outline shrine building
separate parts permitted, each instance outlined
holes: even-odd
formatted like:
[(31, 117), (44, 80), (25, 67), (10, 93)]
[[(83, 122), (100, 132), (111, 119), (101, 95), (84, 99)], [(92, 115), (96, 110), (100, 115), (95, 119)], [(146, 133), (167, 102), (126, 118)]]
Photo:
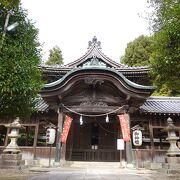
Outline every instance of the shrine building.
[[(176, 126), (180, 127), (180, 97), (155, 97), (151, 95), (156, 88), (152, 85), (149, 75), (150, 67), (129, 67), (126, 65), (115, 62), (103, 53), (101, 48), (101, 44), (95, 36), (88, 44), (88, 49), (86, 53), (78, 59), (66, 65), (58, 65), (54, 66), (40, 65), (43, 75), (43, 79), (47, 82), (41, 91), (40, 96), (36, 104), (37, 112), (33, 114), (31, 118), (23, 121), (23, 125), (25, 128), (21, 130), (21, 137), (19, 141), (19, 145), (22, 150), (25, 159), (35, 159), (48, 158), (49, 149), (45, 139), (47, 127), (54, 127), (56, 130), (56, 140), (52, 148), (53, 156), (57, 162), (61, 159), (68, 161), (85, 161), (118, 162), (120, 159), (120, 152), (117, 146), (118, 139), (124, 139), (123, 134), (118, 115), (125, 115), (127, 119), (130, 133), (130, 140), (124, 142), (124, 150), (122, 150), (122, 160), (130, 163), (137, 160), (142, 161), (161, 162), (165, 162), (165, 154), (170, 145), (166, 140), (168, 133), (161, 130), (167, 126), (167, 118), (171, 117)], [(66, 142), (62, 144), (59, 140), (63, 129), (63, 124), (68, 115), (72, 120)], [(0, 152), (8, 142), (7, 137), (9, 130), (4, 127), (3, 119), (0, 123)], [(140, 129), (142, 132), (142, 145), (136, 146), (133, 142), (132, 134), (135, 129)], [(180, 132), (176, 132), (178, 137)]]

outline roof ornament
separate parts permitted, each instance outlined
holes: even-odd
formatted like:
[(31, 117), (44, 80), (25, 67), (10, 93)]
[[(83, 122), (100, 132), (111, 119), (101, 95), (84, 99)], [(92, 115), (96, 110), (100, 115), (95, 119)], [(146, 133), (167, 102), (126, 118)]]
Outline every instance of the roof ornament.
[(99, 67), (97, 66), (102, 67), (106, 67), (106, 64), (103, 62), (99, 61), (99, 60), (96, 55), (93, 55), (90, 59), (83, 64), (83, 67), (91, 67), (89, 66), (93, 67), (91, 66), (95, 67)]
[(99, 41), (97, 41), (97, 37), (95, 35), (92, 40), (93, 41), (89, 41), (88, 44), (88, 49), (89, 49), (93, 46), (95, 46), (99, 49), (101, 49), (101, 42)]
[(99, 64), (100, 66), (99, 61), (95, 55), (94, 54), (90, 62), (90, 66), (99, 66)]

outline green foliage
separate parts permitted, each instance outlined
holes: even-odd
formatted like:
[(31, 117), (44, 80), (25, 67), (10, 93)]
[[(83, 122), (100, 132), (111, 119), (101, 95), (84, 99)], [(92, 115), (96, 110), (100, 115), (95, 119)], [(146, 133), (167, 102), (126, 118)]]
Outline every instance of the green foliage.
[[(38, 30), (34, 26), (32, 22), (28, 19), (25, 11), (19, 7), (14, 10), (14, 15), (10, 15), (9, 24), (16, 22), (20, 23), (18, 27), (12, 31), (7, 32), (0, 53), (0, 116), (7, 118), (13, 118), (17, 116), (24, 117), (29, 115), (33, 109), (34, 104), (34, 100), (38, 93), (42, 87), (41, 73), (38, 68), (40, 61), (41, 56), (40, 55), (40, 45), (38, 41)], [(4, 22), (4, 16), (0, 16), (0, 22)], [(0, 37), (2, 37), (2, 33), (1, 31)]]
[(166, 84), (163, 84), (161, 88), (156, 90), (152, 95), (155, 96), (170, 96), (172, 92), (171, 91), (167, 86)]
[(31, 132), (31, 133), (26, 134), (28, 133), (20, 133), (20, 137), (18, 138), (17, 143), (19, 146), (33, 146), (34, 138), (34, 133)]
[(176, 95), (180, 94), (180, 20), (179, 22), (180, 16), (180, 5), (179, 0), (163, 0), (159, 1), (155, 0), (150, 0), (150, 4), (154, 7), (153, 15), (151, 17), (151, 26), (155, 33), (154, 36), (154, 44), (153, 53), (151, 59), (151, 65), (152, 69), (151, 73), (155, 83), (158, 88), (158, 93), (165, 89), (168, 95)]
[(16, 7), (18, 7), (18, 6), (20, 2), (20, 0), (1, 0), (0, 5), (1, 6), (7, 9), (12, 9)]
[(48, 60), (46, 63), (48, 65), (49, 65), (63, 64), (63, 61), (62, 52), (58, 46), (53, 47), (51, 50), (48, 51), (50, 52)]
[(152, 38), (147, 36), (141, 35), (133, 41), (127, 44), (127, 48), (125, 50), (125, 55), (121, 57), (121, 62), (128, 65), (129, 66), (142, 66), (149, 65), (150, 60), (150, 56), (152, 52)]

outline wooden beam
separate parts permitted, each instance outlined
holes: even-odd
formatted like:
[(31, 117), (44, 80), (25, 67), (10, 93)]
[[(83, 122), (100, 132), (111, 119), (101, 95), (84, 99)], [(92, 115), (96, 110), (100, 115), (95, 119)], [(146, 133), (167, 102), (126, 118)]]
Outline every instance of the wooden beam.
[(37, 123), (29, 124), (25, 123), (27, 124), (23, 124), (23, 123), (20, 125), (25, 126), (36, 126)]
[[(121, 109), (120, 107), (121, 106), (103, 106), (105, 107), (101, 106), (68, 106), (69, 109), (76, 112), (81, 113), (85, 113), (90, 114), (95, 113), (99, 114), (108, 113), (118, 109), (119, 107), (120, 109), (117, 111), (115, 112), (118, 114), (124, 113), (125, 107)], [(63, 112), (68, 112), (70, 111), (65, 108), (63, 108)]]
[(162, 128), (162, 129), (166, 127), (167, 126), (151, 126), (155, 129), (158, 129)]
[[(22, 126), (36, 126), (36, 124), (35, 123), (31, 124), (25, 124), (21, 123)], [(0, 123), (0, 126), (4, 126), (10, 123)]]

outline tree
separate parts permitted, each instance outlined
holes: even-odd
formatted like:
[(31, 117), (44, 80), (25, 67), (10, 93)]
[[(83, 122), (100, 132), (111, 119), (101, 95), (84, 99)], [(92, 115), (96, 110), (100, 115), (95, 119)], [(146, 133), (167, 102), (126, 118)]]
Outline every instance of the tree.
[(9, 10), (13, 9), (14, 8), (19, 6), (20, 0), (1, 0), (0, 5), (0, 6)]
[(127, 48), (125, 50), (125, 55), (121, 57), (121, 62), (130, 66), (142, 66), (149, 65), (150, 60), (150, 56), (152, 52), (152, 38), (147, 36), (141, 35), (133, 41), (128, 43), (127, 46)]
[(58, 46), (56, 46), (49, 50), (49, 52), (50, 52), (48, 60), (46, 63), (48, 65), (49, 65), (63, 64), (63, 61), (62, 52)]
[[(16, 22), (20, 23), (18, 27), (12, 31), (7, 32), (4, 41), (3, 45), (0, 52), (0, 117), (9, 118), (13, 118), (17, 116), (22, 117), (28, 116), (32, 112), (34, 105), (34, 100), (42, 87), (41, 73), (38, 68), (40, 61), (41, 56), (40, 55), (40, 44), (38, 41), (38, 30), (34, 26), (32, 22), (27, 18), (27, 12), (20, 7), (18, 7), (13, 9), (13, 15), (10, 16), (9, 20), (9, 24)], [(0, 22), (5, 22), (4, 17), (7, 12), (3, 11), (3, 15), (0, 18)], [(2, 33), (1, 31), (0, 37), (2, 37)]]
[[(1, 52), (1, 48), (2, 48), (6, 33), (9, 21), (10, 14), (14, 12), (12, 11), (19, 6), (20, 0), (2, 0), (0, 3), (0, 16), (4, 16), (4, 18), (2, 18), (1, 17), (0, 26), (1, 27), (3, 28), (0, 28), (0, 30), (2, 30), (2, 37), (0, 41), (0, 50)], [(4, 22), (3, 20), (4, 19)]]
[(150, 19), (151, 23), (151, 28), (154, 32), (154, 40), (153, 53), (151, 59), (151, 73), (155, 83), (157, 86), (160, 92), (162, 88), (167, 90), (166, 95), (176, 95), (180, 94), (180, 37), (180, 24), (179, 20), (180, 14), (180, 7), (179, 0), (149, 0), (150, 5), (153, 7), (153, 12)]

